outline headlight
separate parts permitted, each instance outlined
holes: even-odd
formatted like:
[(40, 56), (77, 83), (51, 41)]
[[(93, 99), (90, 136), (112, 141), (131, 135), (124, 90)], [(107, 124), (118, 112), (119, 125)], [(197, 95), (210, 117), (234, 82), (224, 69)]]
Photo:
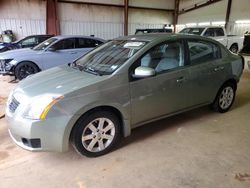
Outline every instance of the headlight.
[(7, 63), (11, 63), (9, 62), (13, 61), (13, 59), (1, 59), (0, 62), (6, 66), (9, 64)]
[(7, 63), (11, 64), (9, 65), (16, 65), (16, 63), (19, 62), (13, 59)]
[(46, 94), (34, 98), (30, 104), (28, 106), (23, 115), (23, 117), (30, 119), (39, 120), (45, 119), (46, 116), (48, 112), (54, 104), (58, 102), (59, 100), (63, 98), (63, 96), (58, 95)]

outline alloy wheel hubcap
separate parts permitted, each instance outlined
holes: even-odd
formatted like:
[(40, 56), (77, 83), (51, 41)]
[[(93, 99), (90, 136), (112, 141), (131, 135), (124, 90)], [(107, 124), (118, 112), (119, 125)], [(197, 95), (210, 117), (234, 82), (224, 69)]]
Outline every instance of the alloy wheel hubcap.
[(28, 65), (24, 65), (24, 66), (20, 68), (20, 76), (22, 79), (27, 77), (29, 75), (34, 74), (35, 71), (34, 68)]
[(222, 109), (227, 109), (232, 103), (234, 96), (234, 91), (232, 87), (225, 87), (221, 93), (219, 101), (219, 104)]
[(98, 152), (102, 151), (108, 147), (112, 142), (114, 138), (115, 134), (115, 128), (114, 124), (110, 119), (106, 118), (97, 118), (91, 122), (87, 125), (83, 131), (82, 138), (82, 143), (85, 149), (91, 152)]

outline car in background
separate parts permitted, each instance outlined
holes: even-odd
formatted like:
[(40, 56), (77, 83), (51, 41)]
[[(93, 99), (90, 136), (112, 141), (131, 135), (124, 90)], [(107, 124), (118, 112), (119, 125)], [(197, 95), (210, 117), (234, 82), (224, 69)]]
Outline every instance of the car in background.
[(10, 50), (22, 48), (31, 48), (50, 38), (54, 36), (55, 35), (30, 35), (32, 36), (28, 36), (15, 42), (9, 43), (0, 43), (0, 52), (4, 52)]
[(43, 42), (31, 49), (19, 49), (5, 52), (0, 54), (0, 74), (5, 75), (13, 75), (19, 80), (23, 79), (30, 75), (59, 65), (71, 63), (76, 59), (82, 56), (97, 46), (105, 42), (103, 39), (93, 37), (81, 36), (55, 36)]
[(236, 53), (243, 48), (243, 44), (244, 38), (243, 36), (229, 35), (228, 36), (224, 27), (218, 27), (220, 26), (214, 27), (215, 26), (210, 26), (204, 27), (200, 26), (198, 27), (189, 27), (182, 29), (179, 33), (193, 34), (203, 36), (212, 38), (223, 44), (225, 46), (231, 51), (234, 53)]
[(208, 38), (193, 35), (173, 34), (147, 34), (141, 35), (125, 36), (111, 40), (98, 47), (69, 65), (63, 65), (39, 73), (26, 79), (19, 83), (9, 96), (6, 108), (6, 117), (9, 123), (9, 133), (15, 143), (25, 149), (33, 151), (66, 151), (71, 141), (74, 147), (80, 154), (92, 157), (100, 156), (108, 152), (119, 142), (119, 138), (129, 136), (132, 129), (146, 123), (154, 121), (206, 105), (211, 105), (213, 109), (222, 113), (228, 111), (234, 102), (237, 86), (243, 70), (243, 60), (239, 55), (231, 53), (223, 45), (216, 41)]
[(154, 33), (171, 33), (174, 31), (170, 28), (163, 28), (159, 29), (136, 29), (135, 35), (143, 34)]

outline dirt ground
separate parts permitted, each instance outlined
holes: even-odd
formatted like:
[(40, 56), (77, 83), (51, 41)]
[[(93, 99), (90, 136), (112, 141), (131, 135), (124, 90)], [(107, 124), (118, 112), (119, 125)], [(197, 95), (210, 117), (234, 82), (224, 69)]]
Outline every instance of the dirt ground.
[[(121, 142), (116, 150), (104, 156), (96, 158), (89, 158), (80, 156), (71, 148), (67, 153), (53, 153), (39, 152), (35, 153), (24, 150), (16, 146), (10, 138), (7, 131), (7, 124), (5, 118), (0, 119), (0, 188), (12, 188), (16, 187), (25, 188), (53, 187), (80, 188), (156, 188), (162, 187), (177, 188), (250, 188), (250, 70), (245, 70), (239, 85), (236, 98), (235, 103), (230, 111), (224, 114), (212, 112), (208, 107), (204, 107), (143, 126), (132, 131), (132, 135)], [(6, 98), (9, 92), (16, 84), (8, 82), (11, 78), (0, 76), (0, 112), (3, 112)]]

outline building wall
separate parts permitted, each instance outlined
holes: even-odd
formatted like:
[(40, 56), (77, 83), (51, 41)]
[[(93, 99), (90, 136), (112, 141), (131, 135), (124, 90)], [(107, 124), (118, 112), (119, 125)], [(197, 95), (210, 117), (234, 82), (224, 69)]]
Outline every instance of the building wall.
[(173, 3), (176, 1), (172, 0), (153, 0), (155, 1), (149, 0), (129, 0), (129, 5), (139, 7), (157, 8), (162, 9), (174, 9), (175, 4)]
[[(159, 10), (154, 10), (130, 8), (128, 17), (129, 16), (128, 20), (129, 24), (129, 29), (128, 33), (130, 34), (134, 34), (136, 30), (136, 29), (153, 28), (162, 28), (166, 24), (172, 24), (173, 22), (173, 15), (171, 12)], [(158, 0), (153, 2), (152, 4), (152, 0), (129, 0), (129, 4), (130, 6), (139, 7), (145, 7), (159, 9), (174, 9), (174, 0)]]
[(124, 1), (125, 0), (104, 0), (106, 1), (102, 0), (66, 0), (69, 2), (86, 2), (95, 3), (99, 3), (112, 4), (123, 5)]
[(240, 20), (250, 20), (250, 14), (249, 9), (250, 1), (248, 0), (239, 0), (235, 1), (232, 1), (232, 6), (231, 11), (229, 28), (229, 32), (233, 34), (242, 34), (246, 32), (246, 31), (250, 31), (250, 23), (245, 24), (243, 23), (235, 23), (235, 21)]
[[(225, 21), (228, 0), (223, 0), (205, 7), (200, 8), (183, 14), (179, 15), (178, 22), (178, 24), (195, 23), (203, 22), (224, 21)], [(233, 0), (232, 3), (231, 7), (231, 11), (229, 21), (229, 26), (227, 31), (229, 35), (230, 34), (243, 35), (245, 31), (250, 31), (250, 24), (238, 24), (234, 22), (237, 20), (250, 20), (249, 7), (249, 0)], [(193, 5), (197, 3), (197, 4), (207, 2), (203, 0), (181, 0), (180, 3), (180, 9), (193, 7)], [(179, 30), (184, 27), (180, 26), (178, 30)]]
[[(183, 24), (197, 22), (217, 21), (225, 21), (225, 17), (227, 6), (227, 0), (223, 0), (205, 7), (200, 8), (183, 14), (179, 15), (178, 22), (178, 24)], [(205, 2), (200, 0), (201, 1), (195, 0), (197, 1), (191, 0), (181, 0), (179, 9), (190, 7), (196, 3), (203, 2)]]
[(12, 30), (18, 39), (19, 38), (33, 34), (44, 34), (45, 32), (46, 7), (46, 2), (42, 0), (0, 0), (0, 32), (1, 32), (5, 30)]
[[(58, 3), (58, 17), (61, 34), (69, 34), (92, 35), (106, 39), (117, 37), (123, 35), (124, 29), (124, 11), (122, 7), (107, 6), (78, 4), (72, 2), (88, 2), (123, 5), (124, 0), (100, 0), (66, 0), (70, 3)], [(9, 29), (13, 30), (17, 38), (19, 38), (33, 34), (44, 34), (46, 31), (46, 0), (0, 0), (0, 32)], [(173, 14), (166, 11), (129, 8), (129, 34), (135, 33), (135, 30), (139, 28), (162, 28), (166, 24), (171, 24), (173, 20)], [(129, 0), (129, 6), (172, 9), (174, 8), (174, 0), (158, 0), (152, 4), (152, 0)]]
[[(111, 7), (91, 5), (67, 3), (59, 3), (58, 12), (59, 12), (60, 28), (62, 34), (75, 34), (94, 35), (101, 38), (108, 39), (116, 37), (123, 35), (124, 10), (120, 7)], [(129, 8), (129, 20), (128, 18), (129, 26), (129, 34), (134, 34), (136, 29), (143, 28), (162, 28), (166, 24), (172, 24), (173, 14), (166, 11), (156, 10), (146, 10), (141, 9)], [(150, 7), (150, 3), (153, 1), (145, 0), (130, 0), (130, 5), (133, 6), (146, 7)], [(165, 0), (159, 0), (159, 3), (154, 3), (154, 7), (151, 6), (151, 8), (161, 8), (172, 9), (174, 5), (166, 2)], [(110, 4), (117, 4), (122, 5), (123, 1), (116, 0), (110, 1), (105, 1), (105, 3)], [(91, 2), (95, 2), (100, 3), (102, 2), (98, 0), (97, 0)], [(88, 2), (86, 1), (77, 0), (80, 2)], [(175, 2), (173, 0), (168, 2)]]
[(153, 28), (164, 28), (162, 27), (166, 24), (172, 24), (173, 22), (173, 14), (169, 12), (165, 11), (153, 10), (146, 10), (130, 8), (129, 11), (129, 18), (128, 16), (129, 24), (129, 34), (134, 34), (136, 30), (136, 29)]
[(81, 4), (65, 3), (58, 3), (58, 18), (60, 21), (60, 30), (61, 34), (77, 34), (89, 36), (87, 35), (94, 35), (106, 39), (117, 37), (123, 34), (123, 9), (118, 7), (113, 7), (101, 6)]

